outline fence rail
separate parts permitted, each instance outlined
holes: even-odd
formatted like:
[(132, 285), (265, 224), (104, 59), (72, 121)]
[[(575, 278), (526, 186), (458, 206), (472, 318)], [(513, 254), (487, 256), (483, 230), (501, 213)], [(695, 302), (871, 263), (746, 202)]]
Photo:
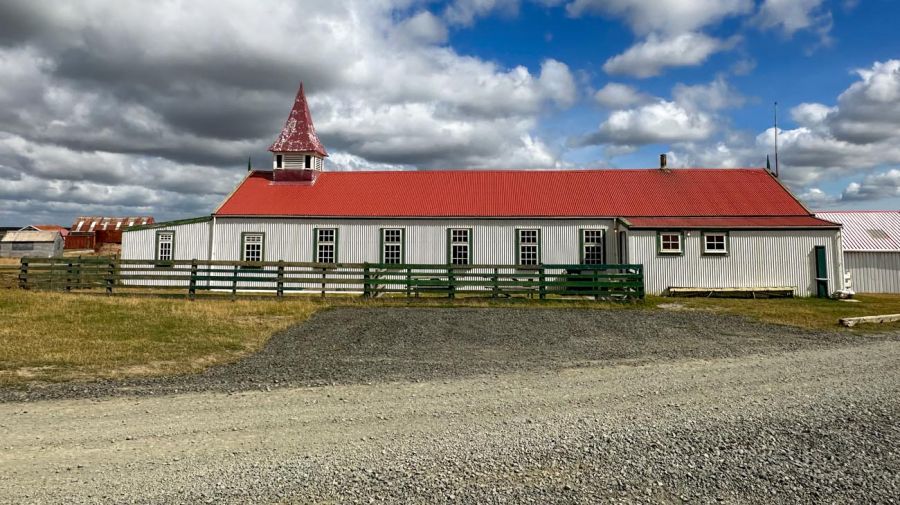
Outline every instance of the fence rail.
[(419, 296), (425, 294), (438, 294), (453, 298), (459, 293), (494, 297), (529, 296), (543, 299), (549, 296), (580, 296), (598, 299), (638, 299), (644, 297), (643, 265), (546, 264), (542, 265), (460, 265), (345, 263), (250, 262), (182, 260), (171, 261), (125, 260), (109, 257), (85, 258), (21, 258), (18, 280), (21, 288), (71, 291), (99, 289), (111, 294), (116, 290), (176, 289), (185, 291), (191, 299), (199, 292), (229, 292), (235, 297), (238, 293), (269, 292), (282, 296), (287, 293), (316, 293), (322, 296), (337, 293), (354, 293), (369, 297), (388, 295)]

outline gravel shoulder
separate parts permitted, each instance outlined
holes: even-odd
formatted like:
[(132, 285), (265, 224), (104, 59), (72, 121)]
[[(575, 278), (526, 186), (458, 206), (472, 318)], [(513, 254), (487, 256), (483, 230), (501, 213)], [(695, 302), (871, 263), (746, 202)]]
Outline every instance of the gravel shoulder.
[(483, 376), (240, 392), (232, 394), (206, 392), (154, 397), (0, 404), (0, 503), (707, 503), (895, 503), (900, 493), (900, 342), (884, 340), (749, 355), (670, 359), (642, 364), (522, 370)]
[(0, 388), (0, 402), (74, 398), (101, 398), (113, 396), (148, 396), (190, 392), (231, 392), (271, 390), (276, 388), (462, 378), (525, 371), (549, 371), (582, 366), (657, 363), (688, 358), (720, 358), (824, 348), (864, 342), (898, 341), (897, 332), (868, 335), (847, 331), (816, 332), (758, 322), (740, 317), (700, 311), (503, 308), (338, 308), (317, 313), (308, 321), (273, 336), (261, 351), (229, 365), (213, 367), (197, 375), (55, 384), (32, 383), (22, 389)]

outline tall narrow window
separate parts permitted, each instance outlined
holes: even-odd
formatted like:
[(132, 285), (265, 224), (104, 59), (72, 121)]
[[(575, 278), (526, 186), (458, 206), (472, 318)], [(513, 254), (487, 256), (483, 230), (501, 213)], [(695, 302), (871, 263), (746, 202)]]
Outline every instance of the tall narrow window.
[(170, 231), (162, 231), (157, 232), (157, 236), (156, 259), (159, 261), (172, 261), (174, 258), (174, 232)]
[(311, 163), (312, 159), (311, 155), (305, 155), (304, 166), (304, 168), (308, 168), (307, 169), (311, 168)]
[(604, 230), (582, 230), (582, 263), (587, 264), (602, 264), (604, 261)]
[(448, 250), (450, 263), (456, 265), (467, 265), (471, 263), (471, 229), (448, 229), (448, 236), (449, 243)]
[(261, 233), (245, 233), (243, 236), (242, 261), (249, 262), (256, 262), (263, 261), (263, 255), (264, 235)]
[(538, 265), (540, 262), (540, 238), (539, 230), (533, 229), (521, 229), (517, 231), (518, 254), (517, 263), (521, 265)]
[(276, 168), (283, 168), (283, 155), (281, 154), (276, 154), (275, 158), (276, 164)]
[(315, 230), (315, 261), (319, 263), (336, 263), (337, 235), (337, 230), (333, 228), (320, 228)]
[(382, 228), (382, 263), (391, 264), (398, 264), (403, 263), (404, 251), (403, 229), (395, 228)]

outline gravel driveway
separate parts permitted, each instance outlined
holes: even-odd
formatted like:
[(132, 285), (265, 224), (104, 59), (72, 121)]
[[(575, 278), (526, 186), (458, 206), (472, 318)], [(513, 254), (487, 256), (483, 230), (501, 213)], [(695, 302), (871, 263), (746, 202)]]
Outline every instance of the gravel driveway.
[(743, 318), (700, 311), (491, 308), (342, 308), (319, 312), (308, 321), (274, 336), (262, 351), (229, 365), (214, 367), (199, 375), (64, 384), (34, 385), (24, 390), (0, 389), (0, 401), (154, 395), (206, 391), (232, 392), (306, 386), (428, 380), (524, 371), (552, 370), (591, 365), (637, 364), (687, 358), (717, 358), (834, 346), (854, 342), (897, 339), (897, 335), (864, 335), (846, 332), (813, 332), (752, 321)]
[[(466, 310), (329, 311), (278, 337), (264, 353), (231, 367), (232, 377), (251, 377), (246, 384), (293, 371), (303, 373), (295, 382), (332, 380), (336, 385), (243, 390), (231, 393), (204, 391), (172, 395), (0, 403), (0, 503), (854, 503), (896, 503), (900, 490), (900, 342), (895, 334), (864, 338), (848, 333), (819, 335), (700, 313)], [(215, 384), (223, 366), (196, 384)], [(412, 338), (416, 333), (433, 327), (432, 338)]]

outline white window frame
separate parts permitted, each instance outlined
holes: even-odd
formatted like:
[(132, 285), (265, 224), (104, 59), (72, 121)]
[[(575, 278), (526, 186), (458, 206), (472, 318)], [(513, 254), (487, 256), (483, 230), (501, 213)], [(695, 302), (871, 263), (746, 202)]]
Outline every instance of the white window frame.
[[(314, 259), (316, 263), (337, 263), (337, 246), (338, 232), (337, 228), (314, 228), (315, 249), (314, 251), (315, 255)], [(330, 239), (327, 238), (330, 233)], [(328, 252), (331, 254), (324, 254)], [(330, 261), (328, 258), (330, 255)]]
[(381, 228), (381, 262), (385, 264), (403, 264), (405, 257), (405, 230), (402, 228)]
[[(665, 231), (663, 232), (659, 232), (659, 254), (671, 254), (675, 255), (684, 253), (684, 236), (682, 232), (676, 231)], [(666, 237), (670, 237), (672, 236), (677, 237), (678, 248), (666, 247)]]
[[(540, 229), (532, 228), (516, 229), (517, 251), (517, 261), (519, 265), (537, 266), (541, 263), (541, 247)], [(525, 240), (527, 234), (530, 239)]]
[[(156, 261), (173, 261), (174, 259), (175, 231), (157, 231), (156, 246)], [(163, 248), (164, 244), (168, 246), (168, 249), (164, 255)]]
[[(469, 228), (448, 228), (448, 263), (452, 265), (468, 265), (472, 264), (472, 249), (471, 247), (473, 230)], [(464, 247), (465, 253), (465, 261), (457, 260), (457, 251), (462, 251)], [(464, 235), (465, 239), (461, 240)]]
[[(583, 264), (603, 264), (605, 257), (605, 229), (580, 229), (581, 237), (581, 260)], [(589, 256), (596, 256), (597, 252), (592, 250), (599, 247), (599, 258), (595, 261), (589, 261)], [(593, 238), (590, 240), (588, 239), (589, 235)], [(589, 254), (589, 248), (591, 251)]]
[(264, 246), (265, 240), (264, 233), (254, 233), (244, 233), (242, 236), (242, 243), (241, 260), (245, 262), (257, 262), (264, 261)]
[[(703, 253), (709, 255), (727, 255), (729, 252), (729, 235), (725, 232), (705, 232), (702, 234), (703, 238)], [(718, 248), (711, 249), (709, 246), (709, 238), (714, 238), (712, 237), (721, 238), (722, 249), (716, 249)]]

